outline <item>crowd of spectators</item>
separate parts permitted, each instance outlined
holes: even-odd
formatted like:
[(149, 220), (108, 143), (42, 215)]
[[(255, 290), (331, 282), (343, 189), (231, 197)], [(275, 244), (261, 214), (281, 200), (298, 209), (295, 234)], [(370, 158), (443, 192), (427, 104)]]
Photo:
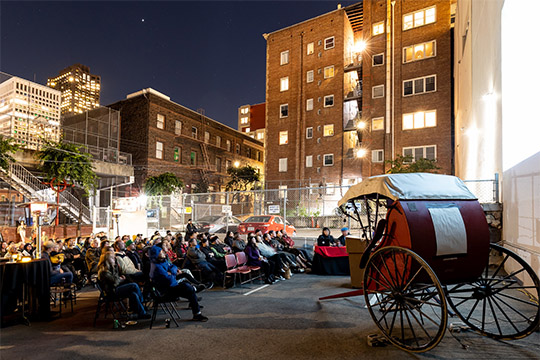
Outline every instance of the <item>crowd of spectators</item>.
[[(150, 299), (152, 290), (166, 296), (182, 297), (187, 299), (193, 312), (193, 320), (200, 321), (209, 320), (202, 314), (197, 293), (215, 286), (231, 286), (224, 282), (224, 275), (228, 269), (225, 260), (226, 255), (245, 251), (248, 265), (261, 267), (265, 275), (264, 279), (269, 285), (279, 280), (289, 279), (292, 273), (304, 272), (311, 267), (311, 258), (305, 250), (294, 248), (294, 241), (284, 233), (272, 231), (264, 233), (259, 231), (247, 235), (247, 242), (238, 233), (228, 232), (222, 241), (218, 236), (205, 233), (198, 233), (194, 224), (188, 224), (189, 230), (184, 234), (179, 232), (173, 235), (169, 230), (164, 235), (156, 231), (149, 239), (141, 234), (118, 236), (113, 240), (101, 233), (85, 237), (61, 239), (44, 239), (42, 257), (48, 261), (50, 270), (50, 285), (63, 285), (67, 288), (75, 284), (79, 289), (86, 285), (100, 286), (103, 291), (120, 297), (129, 299), (130, 309), (139, 318), (148, 318), (143, 304)], [(1, 241), (0, 246), (0, 257), (7, 258), (20, 255), (34, 257), (35, 249), (32, 243)]]

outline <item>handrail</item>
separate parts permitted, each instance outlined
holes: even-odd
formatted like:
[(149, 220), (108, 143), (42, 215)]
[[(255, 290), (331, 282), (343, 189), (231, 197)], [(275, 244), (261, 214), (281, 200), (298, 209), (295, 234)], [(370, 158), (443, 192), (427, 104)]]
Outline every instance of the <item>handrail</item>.
[[(45, 193), (40, 193), (41, 191), (49, 189), (46, 185), (23, 166), (12, 162), (9, 169), (9, 176), (18, 179), (20, 184), (27, 185), (32, 191), (32, 195), (38, 197), (40, 201), (47, 200)], [(69, 210), (74, 216), (79, 216), (79, 209), (82, 208), (82, 217), (85, 217), (85, 220), (90, 221), (91, 217), (90, 209), (74, 196), (71, 193), (63, 192), (59, 195), (60, 202), (65, 203), (69, 206)]]

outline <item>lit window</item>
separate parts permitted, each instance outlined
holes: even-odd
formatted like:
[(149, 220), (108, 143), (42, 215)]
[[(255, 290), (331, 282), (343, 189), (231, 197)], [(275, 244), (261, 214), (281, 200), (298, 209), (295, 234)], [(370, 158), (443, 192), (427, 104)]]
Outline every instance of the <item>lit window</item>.
[(210, 141), (210, 133), (206, 131), (205, 130), (204, 139), (205, 143), (209, 143)]
[(192, 136), (193, 138), (197, 138), (198, 129), (196, 127), (192, 127)]
[(372, 87), (372, 98), (380, 98), (384, 97), (384, 85), (378, 85)]
[(314, 53), (314, 43), (312, 42), (307, 44), (307, 55), (310, 55)]
[(306, 128), (306, 139), (312, 139), (313, 137), (313, 127), (310, 127)]
[(422, 158), (432, 160), (436, 160), (436, 145), (429, 145), (431, 146), (408, 147), (403, 147), (403, 156), (407, 157), (408, 156), (412, 157), (413, 161), (416, 161)]
[(436, 110), (432, 110), (430, 111), (422, 111), (414, 113), (403, 114), (403, 122), (402, 126), (403, 130), (417, 129), (429, 127), (436, 127)]
[(382, 34), (385, 32), (384, 27), (384, 21), (383, 21), (373, 24), (372, 36), (376, 36), (377, 35)]
[(288, 131), (280, 131), (279, 134), (279, 144), (281, 145), (288, 144)]
[(326, 50), (334, 48), (335, 44), (335, 39), (332, 35), (332, 37), (326, 38), (324, 41), (324, 49)]
[(249, 133), (250, 132), (250, 128), (248, 127), (243, 129), (246, 131), (244, 132)]
[(310, 83), (314, 81), (314, 72), (313, 70), (309, 70), (308, 72), (307, 70), (307, 83)]
[(257, 132), (257, 136), (256, 134), (257, 140), (263, 140), (264, 138), (264, 132)]
[(182, 129), (182, 122), (178, 120), (176, 120), (175, 123), (175, 134), (177, 135), (181, 135)]
[(324, 107), (330, 107), (334, 106), (334, 95), (328, 95), (324, 97)]
[(220, 136), (216, 136), (216, 145), (218, 148), (221, 147), (221, 142), (222, 138)]
[(372, 66), (379, 66), (384, 64), (384, 53), (379, 54), (373, 55), (372, 60)]
[(328, 124), (330, 125), (324, 125), (323, 134), (324, 137), (333, 136), (334, 134), (334, 125), (332, 124)]
[(286, 51), (281, 52), (280, 59), (280, 65), (284, 65), (289, 63), (289, 52), (288, 50)]
[(431, 75), (429, 76), (407, 80), (403, 81), (403, 96), (407, 96), (420, 94), (428, 92), (432, 92), (436, 91), (436, 75)]
[(384, 128), (384, 117), (378, 117), (372, 119), (372, 131), (383, 130)]
[(313, 99), (307, 99), (306, 102), (306, 111), (310, 111), (313, 110)]
[(332, 154), (324, 154), (324, 157), (323, 166), (333, 166), (334, 164), (334, 155)]
[(428, 8), (424, 9), (411, 13), (403, 15), (403, 31), (407, 30), (425, 25), (436, 22), (436, 10), (435, 6)]
[(240, 114), (247, 114), (249, 112), (249, 108), (247, 107), (243, 107), (245, 108), (241, 108), (240, 112), (242, 113)]
[(283, 118), (288, 117), (288, 104), (281, 104), (280, 107), (280, 118)]
[(334, 77), (334, 67), (333, 65), (324, 68), (324, 77), (325, 79)]
[(313, 166), (313, 156), (311, 155), (307, 156), (306, 157), (306, 162), (305, 167), (310, 168)]
[(384, 160), (384, 150), (380, 149), (382, 150), (372, 150), (372, 162), (375, 163), (382, 163)]
[(287, 172), (287, 158), (280, 158), (279, 161), (279, 172)]
[(156, 141), (156, 158), (161, 159), (163, 159), (163, 143), (159, 141)]
[(197, 164), (197, 154), (196, 152), (192, 150), (190, 153), (190, 163), (193, 167), (194, 166)]
[(289, 78), (287, 77), (285, 77), (280, 79), (280, 91), (287, 91), (289, 88)]
[(241, 124), (247, 124), (249, 123), (248, 118), (249, 117), (241, 117)]
[(165, 118), (164, 115), (158, 114), (157, 115), (157, 128), (162, 129), (164, 129)]
[(174, 154), (173, 158), (175, 162), (179, 162), (180, 160), (180, 149), (177, 147), (175, 147), (174, 150)]
[(230, 140), (226, 140), (226, 147), (227, 151), (229, 151), (230, 153), (231, 149), (231, 142)]

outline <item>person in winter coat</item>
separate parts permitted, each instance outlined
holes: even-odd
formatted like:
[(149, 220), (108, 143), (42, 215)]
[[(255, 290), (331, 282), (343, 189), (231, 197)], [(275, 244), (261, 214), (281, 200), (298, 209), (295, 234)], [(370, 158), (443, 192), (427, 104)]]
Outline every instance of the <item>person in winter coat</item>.
[(334, 238), (330, 233), (330, 229), (328, 227), (324, 227), (322, 231), (322, 234), (318, 237), (317, 241), (317, 245), (320, 246), (336, 246), (336, 242)]
[(157, 246), (152, 246), (149, 250), (148, 254), (151, 262), (150, 277), (158, 291), (167, 297), (174, 298), (182, 297), (188, 299), (193, 315), (193, 321), (199, 321), (204, 322), (209, 319), (203, 315), (202, 315), (195, 288), (186, 281), (182, 281), (183, 278), (177, 280), (177, 276), (182, 274), (177, 267), (167, 260), (167, 254), (163, 249)]

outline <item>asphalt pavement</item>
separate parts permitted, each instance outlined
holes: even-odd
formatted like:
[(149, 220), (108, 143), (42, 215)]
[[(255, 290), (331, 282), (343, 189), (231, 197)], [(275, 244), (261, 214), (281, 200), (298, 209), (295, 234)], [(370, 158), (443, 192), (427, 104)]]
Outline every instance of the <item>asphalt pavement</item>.
[[(354, 297), (320, 302), (317, 298), (351, 290), (349, 277), (296, 274), (289, 280), (279, 282), (273, 285), (251, 284), (230, 289), (213, 289), (202, 293), (203, 314), (210, 318), (206, 323), (193, 322), (184, 302), (179, 303), (182, 320), (179, 327), (166, 328), (166, 315), (160, 313), (153, 329), (149, 330), (149, 319), (124, 328), (114, 329), (112, 317), (98, 319), (96, 328), (92, 326), (98, 295), (97, 290), (87, 287), (81, 292), (73, 313), (64, 308), (61, 318), (48, 322), (33, 322), (31, 326), (15, 325), (0, 330), (0, 358), (5, 359), (186, 359), (258, 359), (441, 359), (540, 359), (540, 332), (521, 340), (511, 341), (496, 341), (471, 332), (450, 333), (447, 329), (445, 337), (437, 347), (427, 353), (411, 354), (392, 346), (372, 347), (367, 344), (367, 336), (379, 333), (365, 306), (363, 297)], [(449, 323), (459, 322), (454, 318), (449, 318)]]

